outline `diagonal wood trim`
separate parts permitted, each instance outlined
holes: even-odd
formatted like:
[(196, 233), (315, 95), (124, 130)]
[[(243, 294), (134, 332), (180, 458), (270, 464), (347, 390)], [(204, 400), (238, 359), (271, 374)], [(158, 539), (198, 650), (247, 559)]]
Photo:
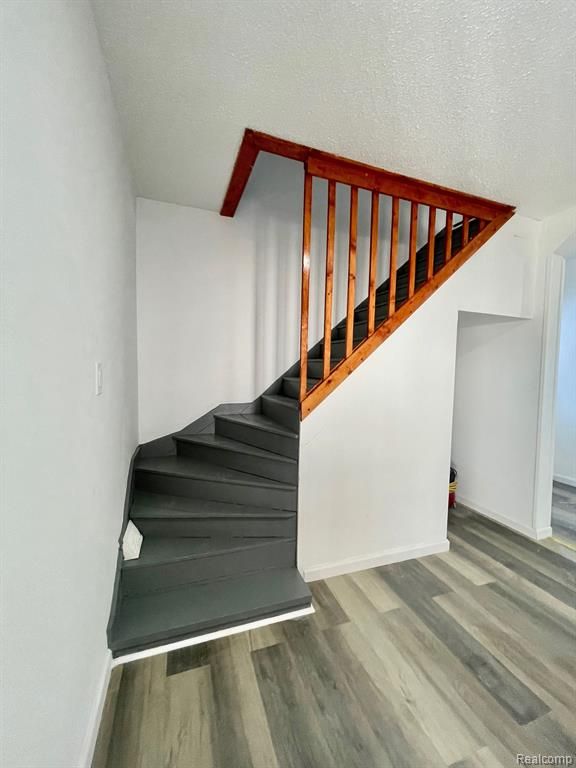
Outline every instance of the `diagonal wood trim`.
[(308, 415), (407, 319), (481, 247), (512, 217), (514, 210), (512, 209), (486, 224), (482, 230), (435, 274), (433, 278), (423, 285), (412, 298), (408, 299), (390, 318), (379, 326), (374, 333), (355, 348), (349, 357), (343, 360), (333, 369), (328, 377), (310, 390), (301, 402), (301, 418), (303, 419)]
[(234, 216), (259, 152), (265, 151), (305, 163), (309, 172), (314, 175), (428, 205), (483, 219), (489, 221), (508, 211), (513, 211), (513, 207), (487, 199), (395, 173), (376, 167), (317, 150), (310, 147), (246, 128), (238, 153), (220, 213), (224, 216)]

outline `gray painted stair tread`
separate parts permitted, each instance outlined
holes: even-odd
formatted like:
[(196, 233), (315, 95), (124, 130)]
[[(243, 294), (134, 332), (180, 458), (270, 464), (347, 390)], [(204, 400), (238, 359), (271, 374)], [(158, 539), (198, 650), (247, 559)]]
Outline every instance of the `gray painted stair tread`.
[(276, 489), (293, 490), (294, 485), (268, 479), (209, 463), (181, 456), (163, 456), (138, 460), (135, 466), (137, 471), (145, 471), (154, 473), (214, 482), (263, 487)]
[(218, 415), (216, 418), (223, 421), (227, 421), (250, 427), (259, 429), (276, 434), (291, 438), (298, 439), (298, 433), (293, 430), (278, 423), (267, 417), (262, 414), (233, 414), (231, 415)]
[[(222, 538), (167, 538), (145, 537), (139, 559), (124, 561), (123, 570), (129, 570), (185, 560), (196, 559), (208, 556), (251, 549), (255, 550), (270, 543), (276, 544), (283, 539), (278, 538), (241, 539)], [(291, 539), (284, 539), (286, 541), (294, 541)]]
[(137, 490), (134, 495), (131, 517), (135, 519), (144, 518), (157, 518), (161, 517), (174, 518), (235, 517), (279, 517), (286, 518), (293, 517), (295, 513), (290, 511), (261, 507), (257, 507), (210, 500), (151, 493)]
[(296, 568), (284, 568), (209, 582), (199, 583), (124, 599), (112, 631), (112, 648), (116, 651), (210, 629), (231, 625), (240, 621), (251, 620), (268, 615), (307, 606), (311, 601), (310, 591)]
[(299, 403), (292, 398), (280, 395), (263, 395), (262, 400), (279, 405), (279, 406), (283, 406), (291, 410), (297, 411), (299, 408)]
[(213, 434), (190, 435), (178, 436), (175, 439), (179, 441), (227, 450), (252, 456), (257, 458), (268, 459), (294, 465), (298, 464), (296, 460), (257, 447), (242, 443), (232, 439)]
[[(320, 383), (320, 379), (313, 378), (307, 377), (307, 388), (310, 389), (317, 384)], [(295, 383), (300, 383), (300, 377), (288, 377), (286, 376), (282, 378), (285, 381)]]

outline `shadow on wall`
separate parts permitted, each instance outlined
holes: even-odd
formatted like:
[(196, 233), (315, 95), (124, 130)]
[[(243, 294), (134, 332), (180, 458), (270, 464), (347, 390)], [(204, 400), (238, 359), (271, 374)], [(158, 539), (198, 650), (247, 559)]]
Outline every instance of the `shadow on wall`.
[[(302, 164), (281, 157), (260, 153), (236, 216), (249, 220), (253, 228), (255, 283), (255, 333), (254, 380), (260, 389), (264, 388), (299, 358), (301, 258), (304, 170)], [(309, 348), (323, 336), (326, 250), (326, 222), (328, 182), (314, 178), (313, 189), (309, 326)], [(337, 184), (333, 306), (332, 327), (345, 316), (347, 299), (350, 187)], [(355, 305), (367, 297), (368, 290), (371, 204), (371, 193), (359, 189), (358, 207), (357, 268), (355, 294)], [(389, 267), (391, 220), (391, 197), (380, 195), (377, 285), (388, 279)], [(410, 219), (410, 203), (401, 200), (398, 253), (398, 267), (408, 259)], [(428, 239), (428, 206), (419, 205), (417, 246), (421, 247)], [(438, 211), (435, 231), (445, 227), (445, 213)], [(458, 224), (462, 217), (455, 215), (453, 223)]]

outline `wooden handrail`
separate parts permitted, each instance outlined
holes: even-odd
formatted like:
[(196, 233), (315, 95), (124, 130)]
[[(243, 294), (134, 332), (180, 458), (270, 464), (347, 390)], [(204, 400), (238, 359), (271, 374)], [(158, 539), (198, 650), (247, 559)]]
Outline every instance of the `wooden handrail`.
[(259, 152), (263, 151), (306, 163), (309, 172), (314, 176), (332, 180), (383, 194), (394, 195), (404, 199), (453, 211), (490, 221), (507, 211), (514, 210), (511, 206), (407, 176), (317, 150), (310, 147), (246, 128), (239, 150), (220, 213), (224, 216), (234, 216)]
[[(303, 205), (301, 303), (300, 336), (300, 382), (299, 393), (301, 417), (305, 417), (468, 259), (513, 215), (515, 209), (511, 206), (391, 172), (247, 129), (240, 147), (221, 212), (225, 216), (233, 217), (260, 150), (303, 162), (305, 167)], [(312, 210), (313, 178), (326, 179), (328, 188), (326, 216), (326, 256), (323, 315), (322, 376), (309, 390), (308, 379)], [(346, 313), (341, 325), (344, 332), (344, 343), (332, 344), (332, 330), (336, 216), (336, 183), (348, 186), (350, 190)], [(355, 337), (359, 189), (370, 190), (371, 196), (369, 247), (368, 290), (363, 311), (367, 312), (364, 338)], [(391, 197), (390, 228), (390, 263), (387, 284), (377, 288), (380, 209), (380, 195)], [(400, 200), (410, 202), (410, 214), (407, 264), (399, 263), (400, 211)], [(428, 207), (428, 232), (424, 246), (418, 251), (418, 223), (421, 204)], [(445, 214), (445, 226), (437, 233), (437, 211)], [(387, 306), (377, 301), (380, 290), (387, 299)], [(332, 365), (333, 349), (337, 349), (341, 358)], [(462, 218), (461, 224), (454, 225), (454, 215)], [(359, 323), (357, 333), (363, 335), (363, 323)]]

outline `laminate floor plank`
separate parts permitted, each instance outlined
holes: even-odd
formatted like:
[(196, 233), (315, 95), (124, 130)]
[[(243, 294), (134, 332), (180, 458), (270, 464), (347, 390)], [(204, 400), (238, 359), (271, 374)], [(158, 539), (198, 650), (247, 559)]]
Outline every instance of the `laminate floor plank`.
[(321, 628), (325, 628), (348, 622), (349, 619), (344, 610), (331, 590), (324, 581), (318, 581), (310, 584), (316, 615), (316, 621)]
[(319, 721), (319, 715), (316, 701), (307, 684), (296, 667), (286, 644), (279, 644), (252, 652), (253, 661), (276, 753), (278, 763), (281, 768), (319, 768), (332, 758), (332, 739), (326, 737)]
[(573, 605), (569, 605), (558, 600), (548, 592), (509, 569), (501, 563), (494, 560), (488, 555), (475, 549), (472, 545), (451, 532), (450, 537), (451, 546), (457, 551), (463, 553), (474, 562), (480, 564), (494, 574), (495, 578), (493, 583), (511, 591), (519, 597), (531, 601), (540, 606), (547, 607), (554, 615), (564, 618), (568, 625), (573, 626), (576, 619), (576, 609)]
[(504, 768), (503, 764), (496, 758), (489, 748), (485, 747), (463, 760), (453, 764), (450, 768)]
[(572, 547), (576, 546), (576, 488), (559, 482), (555, 481), (553, 486), (552, 503), (551, 523), (554, 536), (558, 536)]
[[(414, 719), (420, 726), (444, 763), (449, 764), (465, 756), (482, 745), (461, 719), (459, 711), (455, 709), (413, 657), (403, 653), (401, 645), (391, 640), (387, 632), (383, 631), (386, 626), (381, 619), (370, 627), (363, 625), (359, 630), (372, 648), (382, 672), (386, 677), (386, 690), (396, 698), (403, 698)], [(359, 644), (352, 635), (354, 629), (343, 628), (343, 632), (354, 648)], [(396, 611), (386, 616), (396, 615)]]
[(284, 624), (287, 642), (295, 666), (300, 672), (315, 700), (321, 727), (330, 746), (331, 755), (334, 765), (346, 765), (357, 768), (363, 768), (367, 765), (393, 766), (384, 746), (373, 729), (365, 708), (366, 698), (374, 700), (373, 683), (369, 680), (363, 688), (358, 679), (353, 687), (349, 679), (327, 644), (324, 637), (310, 621), (296, 621)]
[(108, 764), (109, 754), (116, 713), (116, 709), (122, 676), (123, 671), (123, 667), (119, 666), (112, 669), (103, 711), (92, 764), (92, 768), (106, 768)]
[(386, 756), (393, 768), (412, 768), (419, 765), (438, 766), (445, 766), (446, 762), (424, 730), (422, 722), (417, 716), (410, 705), (410, 699), (393, 695), (394, 686), (390, 684), (390, 678), (382, 668), (381, 660), (360, 632), (352, 625), (345, 625), (325, 632), (326, 639), (335, 656), (348, 679), (350, 686), (356, 690), (358, 699), (363, 702), (363, 709), (379, 739)]
[(475, 533), (468, 527), (458, 524), (455, 528), (458, 535), (477, 549), (484, 552), (492, 558), (519, 575), (568, 605), (573, 607), (576, 596), (574, 591), (560, 582), (542, 573), (528, 564), (525, 560), (510, 554), (481, 536)]
[(404, 652), (414, 657), (434, 682), (438, 690), (444, 691), (452, 705), (465, 721), (466, 727), (475, 734), (476, 739), (489, 747), (504, 765), (515, 764), (516, 753), (538, 753), (538, 742), (527, 735), (526, 726), (519, 725), (507, 711), (495, 705), (493, 698), (477, 677), (469, 671), (455, 669), (454, 658), (449, 650), (413, 612), (397, 611), (388, 614), (382, 619), (387, 632), (397, 643), (402, 640)]
[[(379, 572), (387, 582), (426, 625), (446, 646), (458, 661), (473, 673), (498, 704), (520, 724), (526, 724), (548, 712), (549, 708), (502, 663), (434, 601), (426, 599), (421, 592), (413, 590), (415, 579), (405, 578), (406, 568), (401, 572), (397, 566), (380, 568)], [(414, 571), (424, 567), (418, 563), (410, 563)]]
[(471, 599), (470, 593), (465, 596), (453, 593), (436, 598), (442, 607), (460, 624), (472, 634), (497, 658), (544, 701), (552, 710), (562, 706), (570, 710), (574, 704), (575, 692), (570, 690), (557, 668), (545, 656), (531, 652), (521, 636), (512, 630), (509, 623), (505, 625), (494, 617), (479, 603)]
[[(450, 552), (312, 583), (315, 614), (133, 662), (113, 670), (92, 768), (503, 768), (516, 764), (516, 754), (573, 755), (576, 748), (576, 565), (548, 543), (533, 542), (460, 508), (449, 520)], [(570, 521), (565, 489), (555, 490), (563, 524)]]
[(466, 522), (465, 527), (506, 552), (523, 561), (529, 566), (565, 586), (576, 590), (576, 575), (561, 556), (557, 556), (545, 547), (516, 535), (504, 538), (491, 527), (478, 523), (472, 523)]

